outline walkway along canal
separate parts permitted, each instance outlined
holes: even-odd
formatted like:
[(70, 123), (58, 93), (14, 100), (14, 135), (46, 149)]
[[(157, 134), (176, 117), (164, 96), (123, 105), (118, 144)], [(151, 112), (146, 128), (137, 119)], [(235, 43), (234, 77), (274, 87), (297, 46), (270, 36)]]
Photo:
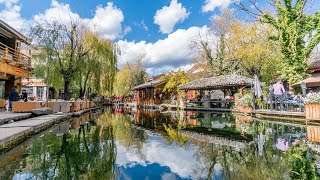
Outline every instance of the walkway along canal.
[[(6, 149), (10, 149), (13, 146), (27, 139), (33, 135), (38, 133), (48, 128), (57, 123), (68, 120), (73, 116), (79, 116), (82, 114), (98, 109), (97, 107), (88, 109), (72, 113), (60, 113), (45, 115), (40, 116), (31, 118), (32, 114), (30, 113), (17, 113), (1, 112), (0, 115), (2, 116), (0, 119), (0, 134), (0, 152)], [(12, 124), (8, 122), (13, 121)]]
[(315, 135), (319, 130), (319, 126), (310, 126), (300, 122), (294, 123), (282, 120), (255, 118), (240, 114), (183, 111), (167, 113), (141, 110), (135, 112), (128, 109), (117, 110), (113, 109), (107, 109), (102, 113), (87, 114), (59, 124), (33, 137), (9, 151), (3, 153), (0, 157), (0, 179), (123, 179), (127, 178), (134, 179), (267, 179), (314, 179), (319, 178), (320, 151), (319, 140)]

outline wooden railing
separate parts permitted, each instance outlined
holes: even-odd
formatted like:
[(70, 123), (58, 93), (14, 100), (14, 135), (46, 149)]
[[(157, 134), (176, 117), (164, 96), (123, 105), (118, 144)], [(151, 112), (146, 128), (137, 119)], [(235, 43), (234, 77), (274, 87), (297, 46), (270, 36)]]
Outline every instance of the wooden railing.
[(9, 47), (2, 43), (0, 43), (0, 60), (4, 60), (9, 64), (18, 67), (28, 70), (31, 68), (31, 59), (30, 57), (15, 50), (14, 49)]

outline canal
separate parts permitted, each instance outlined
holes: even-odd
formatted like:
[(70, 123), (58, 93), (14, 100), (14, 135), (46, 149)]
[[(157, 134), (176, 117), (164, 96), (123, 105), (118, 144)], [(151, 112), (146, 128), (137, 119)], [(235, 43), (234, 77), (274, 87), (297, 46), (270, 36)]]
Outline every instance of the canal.
[(316, 126), (306, 126), (305, 124), (254, 118), (245, 115), (235, 114), (226, 114), (191, 112), (174, 112), (162, 113), (155, 111), (134, 111), (123, 109), (107, 109), (99, 111), (85, 115), (57, 125), (33, 137), (9, 151), (3, 152), (0, 156), (0, 179), (121, 179), (255, 179), (319, 179), (320, 157), (319, 137), (312, 136), (313, 131), (319, 131)]

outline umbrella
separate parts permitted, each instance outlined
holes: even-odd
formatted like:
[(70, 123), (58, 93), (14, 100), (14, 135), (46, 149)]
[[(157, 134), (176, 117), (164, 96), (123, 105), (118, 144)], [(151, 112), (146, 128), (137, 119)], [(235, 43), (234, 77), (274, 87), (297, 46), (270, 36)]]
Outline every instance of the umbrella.
[(257, 75), (254, 75), (253, 81), (255, 82), (253, 82), (254, 86), (254, 92), (255, 96), (259, 98), (262, 97), (262, 93), (261, 84), (259, 80)]

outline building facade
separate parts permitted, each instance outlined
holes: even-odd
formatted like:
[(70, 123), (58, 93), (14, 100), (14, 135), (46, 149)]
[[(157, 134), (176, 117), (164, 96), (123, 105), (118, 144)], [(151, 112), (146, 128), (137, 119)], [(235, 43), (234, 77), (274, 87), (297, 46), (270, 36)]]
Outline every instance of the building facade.
[(9, 25), (4, 22), (5, 21), (0, 20), (0, 99), (3, 99), (7, 97), (13, 87), (16, 87), (18, 92), (21, 93), (22, 88), (22, 84), (21, 82), (22, 78), (29, 79), (30, 75), (31, 67), (31, 52), (30, 50), (25, 53), (21, 53), (20, 49), (24, 46), (26, 47), (30, 46), (30, 40)]
[(23, 79), (22, 82), (22, 90), (24, 90), (28, 93), (28, 97), (30, 100), (41, 101), (45, 100), (47, 91), (47, 86), (43, 79)]

